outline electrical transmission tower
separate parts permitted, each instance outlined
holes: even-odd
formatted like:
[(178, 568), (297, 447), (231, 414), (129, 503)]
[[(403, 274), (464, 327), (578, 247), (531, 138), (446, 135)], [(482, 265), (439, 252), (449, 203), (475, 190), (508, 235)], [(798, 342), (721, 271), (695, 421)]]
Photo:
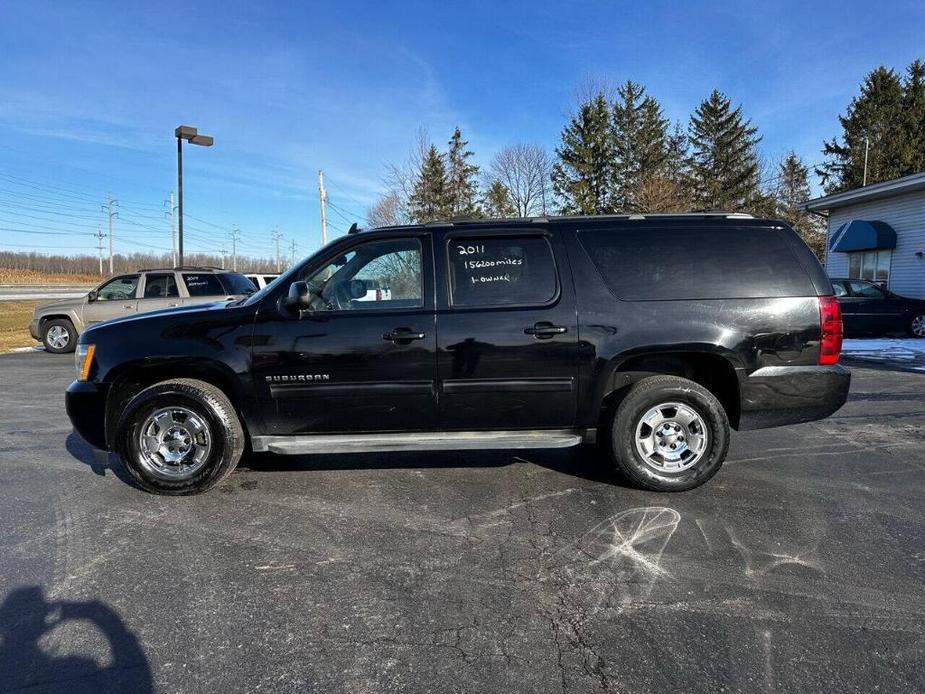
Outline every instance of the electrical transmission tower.
[(281, 270), (280, 251), (280, 241), (283, 237), (283, 233), (279, 232), (278, 227), (275, 227), (273, 232), (272, 237), (275, 243), (276, 249), (276, 271), (278, 274)]
[(291, 239), (290, 244), (290, 256), (291, 260), (290, 261), (291, 265), (295, 265), (296, 257), (297, 244), (295, 239)]
[(319, 170), (318, 174), (321, 222), (321, 242), (322, 246), (326, 244), (326, 207), (327, 195), (324, 186), (324, 175), (322, 170)]
[(170, 219), (172, 256), (172, 261), (173, 267), (177, 267), (177, 244), (175, 218), (174, 194), (171, 190), (169, 201), (164, 202), (164, 206), (168, 208), (164, 215)]
[(101, 225), (98, 225), (98, 230), (96, 235), (98, 243), (99, 265), (99, 271), (101, 278), (103, 275), (103, 239), (105, 235), (102, 231)]
[(231, 240), (232, 244), (233, 271), (237, 272), (237, 259), (236, 248), (237, 242), (241, 240), (241, 233), (239, 228), (235, 227), (232, 231), (230, 235)]
[(113, 231), (112, 224), (113, 218), (118, 218), (118, 212), (113, 212), (113, 205), (118, 206), (118, 201), (113, 199), (110, 191), (107, 195), (107, 202), (102, 207), (103, 212), (107, 213), (108, 219), (109, 258), (109, 273), (111, 276), (114, 272), (113, 255)]

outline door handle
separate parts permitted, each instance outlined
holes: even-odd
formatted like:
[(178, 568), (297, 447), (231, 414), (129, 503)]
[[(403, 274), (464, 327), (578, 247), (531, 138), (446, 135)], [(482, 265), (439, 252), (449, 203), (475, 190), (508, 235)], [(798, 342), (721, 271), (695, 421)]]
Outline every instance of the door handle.
[(131, 310), (132, 309), (134, 309), (134, 305), (123, 305), (123, 308)]
[(538, 339), (549, 339), (558, 334), (562, 334), (567, 332), (567, 327), (554, 325), (548, 322), (539, 322), (530, 327), (524, 329), (524, 334), (531, 335)]
[(384, 340), (396, 342), (402, 342), (416, 340), (421, 340), (425, 338), (425, 333), (421, 332), (413, 331), (407, 328), (397, 328), (387, 333), (383, 334), (382, 339)]
[(176, 303), (172, 303), (167, 305), (168, 308), (176, 307), (179, 305)]

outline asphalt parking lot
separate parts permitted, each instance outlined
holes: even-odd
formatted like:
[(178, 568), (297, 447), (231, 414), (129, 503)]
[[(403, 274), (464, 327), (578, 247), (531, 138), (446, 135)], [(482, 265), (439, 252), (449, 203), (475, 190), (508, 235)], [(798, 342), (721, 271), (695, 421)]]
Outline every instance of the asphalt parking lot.
[(545, 452), (249, 458), (222, 488), (193, 498), (164, 498), (142, 493), (126, 482), (117, 459), (95, 453), (69, 429), (62, 394), (73, 373), (73, 357), (28, 352), (0, 359), (0, 691), (305, 691), (332, 692), (453, 691), (507, 692), (670, 691), (922, 691), (925, 687), (925, 374), (856, 368), (850, 402), (828, 421), (734, 435), (727, 465), (706, 488), (673, 495), (640, 492), (617, 485), (592, 448)]

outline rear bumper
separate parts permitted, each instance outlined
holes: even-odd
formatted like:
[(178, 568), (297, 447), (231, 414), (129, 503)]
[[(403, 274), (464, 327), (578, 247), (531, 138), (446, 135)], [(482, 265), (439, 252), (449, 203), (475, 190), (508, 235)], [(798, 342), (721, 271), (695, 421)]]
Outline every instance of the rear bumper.
[(85, 440), (96, 448), (106, 450), (105, 417), (106, 398), (108, 391), (108, 385), (89, 382), (75, 381), (68, 386), (65, 395), (66, 411), (76, 432)]
[(772, 366), (759, 369), (747, 376), (742, 384), (740, 401), (741, 407), (739, 430), (764, 428), (792, 424), (822, 419), (836, 412), (846, 401), (851, 380), (850, 370), (840, 365), (826, 366)]

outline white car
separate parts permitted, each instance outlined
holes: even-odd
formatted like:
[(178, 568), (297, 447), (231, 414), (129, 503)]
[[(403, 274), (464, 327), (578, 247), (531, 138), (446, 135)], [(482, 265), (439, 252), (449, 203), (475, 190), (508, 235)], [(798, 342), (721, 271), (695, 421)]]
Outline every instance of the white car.
[(246, 277), (254, 284), (257, 289), (262, 289), (279, 276), (278, 274), (259, 274), (245, 274)]

